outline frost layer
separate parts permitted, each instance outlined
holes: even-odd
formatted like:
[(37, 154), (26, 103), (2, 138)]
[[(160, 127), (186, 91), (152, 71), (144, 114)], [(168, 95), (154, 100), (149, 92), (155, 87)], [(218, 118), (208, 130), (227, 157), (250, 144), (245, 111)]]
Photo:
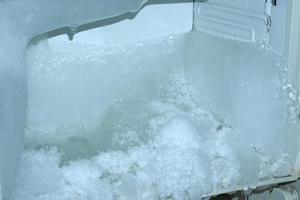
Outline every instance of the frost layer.
[[(31, 38), (40, 34), (56, 29), (64, 27), (64, 32), (69, 33), (70, 37), (73, 34), (74, 26), (94, 21), (116, 16), (129, 12), (137, 12), (146, 1), (139, 0), (133, 1), (104, 0), (70, 1), (52, 0), (54, 1), (42, 0), (31, 0), (27, 1), (11, 0), (5, 0), (0, 2), (0, 98), (0, 116), (1, 120), (0, 127), (0, 168), (1, 178), (0, 183), (1, 185), (3, 198), (8, 198), (13, 189), (18, 160), (23, 143), (25, 119), (27, 104), (27, 88), (26, 65), (26, 46)], [(70, 25), (73, 25), (71, 31)]]
[[(284, 65), (277, 63), (276, 57), (273, 53), (258, 49), (254, 44), (248, 46), (235, 42), (212, 38), (202, 34), (191, 33), (137, 44), (128, 47), (112, 46), (107, 47), (103, 46), (55, 42), (49, 45), (45, 43), (32, 50), (29, 55), (31, 66), (29, 73), (29, 107), (25, 148), (18, 180), (18, 186), (14, 193), (14, 200), (25, 196), (29, 199), (118, 199), (193, 199), (225, 189), (232, 189), (256, 184), (261, 180), (269, 180), (291, 174), (296, 144), (286, 142), (293, 136), (294, 123), (287, 108), (294, 105), (288, 97), (290, 91), (284, 87)], [(236, 53), (247, 62), (232, 59)], [(223, 55), (209, 48), (217, 46)], [(282, 144), (279, 148), (274, 148), (274, 140)], [(249, 62), (249, 56), (256, 56), (257, 60)], [(278, 124), (271, 126), (269, 117)], [(260, 82), (264, 83), (265, 90), (261, 88)], [(218, 60), (211, 59), (218, 56)], [(264, 78), (267, 73), (269, 79)]]

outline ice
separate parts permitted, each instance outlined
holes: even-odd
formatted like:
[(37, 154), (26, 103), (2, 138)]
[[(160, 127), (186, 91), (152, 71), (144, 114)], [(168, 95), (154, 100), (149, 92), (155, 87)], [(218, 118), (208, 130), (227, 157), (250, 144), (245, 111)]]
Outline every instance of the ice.
[[(189, 73), (197, 95), (203, 104), (210, 107), (214, 113), (218, 113), (219, 117), (230, 127), (234, 129), (233, 133), (228, 141), (234, 149), (235, 152), (239, 152), (241, 163), (245, 162), (254, 161), (251, 163), (262, 162), (255, 149), (259, 152), (263, 152), (272, 160), (285, 153), (289, 152), (290, 156), (295, 154), (291, 153), (297, 148), (297, 144), (291, 141), (287, 142), (294, 134), (292, 130), (297, 130), (297, 125), (290, 120), (290, 115), (287, 111), (290, 103), (290, 97), (287, 97), (288, 92), (281, 88), (286, 84), (281, 81), (284, 74), (284, 65), (276, 65), (281, 60), (280, 56), (269, 51), (259, 50), (253, 44), (248, 45), (239, 43), (235, 43), (228, 44), (229, 40), (216, 40), (210, 36), (206, 36), (200, 37), (196, 34), (190, 34), (190, 40), (186, 53), (186, 61), (190, 63)], [(248, 166), (245, 164), (240, 168), (246, 172), (240, 172), (251, 179), (258, 176), (250, 173), (259, 170), (255, 170), (256, 165)], [(207, 48), (212, 42), (215, 50), (208, 51)], [(200, 55), (206, 59), (199, 59), (198, 51), (204, 52)], [(286, 172), (282, 174), (288, 174), (290, 169), (286, 168)], [(249, 141), (245, 145), (242, 141)], [(295, 160), (290, 160), (291, 164)]]
[[(143, 41), (135, 43), (129, 40), (122, 45), (112, 43), (88, 44), (55, 40), (51, 42), (44, 41), (35, 46), (26, 48), (28, 41), (38, 34), (61, 27), (70, 26), (74, 32), (80, 24), (138, 10), (143, 2), (96, 1), (80, 2), (52, 1), (50, 5), (44, 1), (31, 1), (26, 2), (8, 1), (0, 2), (0, 114), (0, 140), (1, 192), (6, 200), (13, 188), (18, 156), (21, 149), (26, 116), (26, 135), (16, 186), (11, 199), (42, 199), (55, 200), (78, 199), (192, 199), (226, 190), (233, 190), (251, 185), (255, 186), (258, 182), (288, 176), (292, 173), (297, 151), (298, 138), (296, 134), (298, 119), (297, 92), (288, 81), (286, 62), (269, 49), (261, 49), (255, 44), (248, 44), (219, 38), (195, 32), (160, 38), (141, 37)], [(117, 34), (120, 44), (122, 34)], [(87, 13), (82, 17), (78, 12)]]
[[(143, 45), (137, 44), (135, 48), (103, 51), (99, 53), (97, 46), (87, 46), (80, 44), (67, 48), (59, 48), (68, 44), (52, 43), (50, 47), (45, 43), (29, 52), (29, 58), (34, 60), (29, 71), (29, 105), (25, 149), (19, 174), (18, 183), (13, 200), (25, 195), (29, 199), (67, 199), (73, 197), (81, 199), (144, 199), (170, 198), (177, 199), (195, 198), (219, 189), (236, 186), (240, 179), (240, 166), (236, 155), (226, 143), (226, 137), (233, 131), (212, 113), (199, 105), (195, 100), (193, 87), (187, 79), (178, 50), (186, 40), (184, 35), (147, 42)], [(82, 118), (71, 117), (74, 107)], [(85, 106), (80, 107), (80, 103), (88, 101), (93, 110)], [(34, 186), (39, 179), (48, 181), (42, 182), (38, 188)], [(105, 81), (99, 86), (95, 83), (100, 79)], [(45, 120), (36, 121), (41, 113)], [(76, 59), (70, 52), (74, 52), (74, 47), (77, 51)], [(64, 108), (63, 114), (57, 110), (58, 106)], [(45, 162), (50, 167), (43, 170)], [(52, 187), (53, 183), (57, 183), (58, 187)], [(91, 100), (85, 98), (94, 95)], [(71, 113), (71, 116), (59, 116)], [(48, 179), (48, 174), (52, 174), (52, 178)], [(83, 79), (85, 72), (88, 79)], [(81, 91), (85, 87), (89, 91)], [(100, 97), (107, 96), (108, 100)], [(110, 87), (115, 83), (115, 88)], [(157, 47), (159, 52), (155, 54)], [(27, 187), (23, 186), (27, 182)]]
[[(0, 101), (0, 116), (1, 120), (0, 127), (0, 155), (1, 187), (4, 198), (8, 198), (9, 194), (13, 188), (17, 166), (18, 159), (23, 142), (27, 97), (26, 70), (26, 48), (29, 41), (34, 37), (44, 33), (55, 29), (64, 28), (64, 32), (71, 34), (70, 26), (75, 24), (75, 27), (81, 24), (116, 16), (130, 12), (137, 12), (146, 1), (139, 0), (135, 1), (90, 0), (85, 2), (77, 1), (64, 1), (56, 0), (50, 2), (46, 0), (41, 1), (37, 0), (23, 1), (14, 1), (1, 1), (0, 4)], [(83, 16), (77, 13), (85, 13)]]
[[(68, 199), (72, 197), (80, 199), (152, 199), (172, 197), (174, 199), (184, 199), (189, 198), (194, 199), (204, 193), (208, 193), (212, 188), (226, 187), (235, 183), (239, 178), (239, 169), (237, 161), (233, 153), (222, 141), (225, 133), (221, 133), (219, 138), (204, 140), (201, 136), (196, 127), (188, 120), (182, 117), (174, 117), (166, 122), (157, 130), (157, 134), (152, 141), (144, 145), (131, 148), (126, 152), (122, 151), (114, 151), (101, 153), (95, 157), (89, 160), (74, 161), (62, 167), (59, 166), (60, 155), (56, 150), (52, 148), (48, 150), (26, 150), (24, 154), (21, 163), (22, 167), (19, 174), (17, 189), (14, 194), (13, 199), (19, 199), (26, 197), (26, 199)], [(214, 185), (210, 185), (209, 176), (212, 176)]]
[[(24, 196), (28, 199), (140, 199), (192, 199), (216, 192), (255, 184), (261, 180), (267, 180), (292, 174), (296, 144), (285, 145), (287, 137), (294, 137), (287, 127), (293, 128), (288, 112), (289, 98), (288, 93), (282, 87), (282, 65), (276, 65), (276, 56), (255, 48), (254, 44), (245, 48), (237, 42), (228, 44), (226, 40), (218, 39), (199, 33), (189, 33), (122, 47), (108, 47), (75, 43), (54, 42), (50, 45), (44, 42), (29, 51), (29, 62), (34, 61), (29, 71), (29, 109), (24, 152), (17, 187), (12, 198), (17, 200)], [(201, 60), (197, 54), (197, 62), (194, 66), (193, 59), (183, 60), (184, 56), (193, 56), (192, 51), (197, 52), (189, 42), (191, 36), (195, 44), (203, 39), (207, 42), (206, 48), (215, 46), (216, 41), (226, 54), (224, 63), (218, 63), (203, 54), (209, 60)], [(247, 51), (247, 56), (257, 56), (255, 63), (239, 62), (240, 66), (235, 66), (237, 61), (231, 59), (230, 52), (224, 49), (229, 48), (235, 53), (240, 51), (240, 58), (249, 59), (243, 56), (243, 51)], [(263, 132), (272, 129), (264, 115), (272, 116), (272, 120), (283, 120), (266, 137)], [(230, 64), (232, 68), (228, 68), (219, 73), (211, 73), (209, 70), (217, 70), (216, 66), (223, 67)], [(276, 143), (283, 142), (280, 149), (273, 148), (271, 137), (276, 137)], [(269, 91), (259, 92), (261, 80)], [(210, 80), (209, 75), (220, 75)], [(265, 68), (261, 70), (261, 62), (265, 64)], [(208, 70), (200, 73), (193, 70)], [(257, 99), (255, 91), (261, 94)], [(260, 106), (261, 99), (266, 101)], [(221, 95), (215, 98), (209, 95)], [(266, 72), (269, 79), (264, 78)], [(103, 79), (102, 84), (96, 83)], [(76, 114), (71, 112), (76, 108)], [(58, 108), (64, 108), (63, 112)], [(41, 183), (36, 187), (37, 182)]]

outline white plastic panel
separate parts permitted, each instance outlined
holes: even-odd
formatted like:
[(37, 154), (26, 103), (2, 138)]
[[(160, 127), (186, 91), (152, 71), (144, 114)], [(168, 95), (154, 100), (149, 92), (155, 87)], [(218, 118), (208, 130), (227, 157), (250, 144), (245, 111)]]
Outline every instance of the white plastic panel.
[[(279, 1), (276, 6), (272, 6), (270, 15), (271, 19), (268, 19), (268, 12), (264, 0), (243, 0), (245, 1), (231, 0), (226, 1), (218, 0), (211, 0), (204, 3), (196, 3), (194, 14), (195, 19), (194, 24), (194, 29), (204, 32), (221, 37), (240, 41), (261, 43), (262, 45), (266, 44), (270, 46), (279, 53), (282, 54), (285, 49), (286, 28), (288, 1)], [(267, 27), (267, 23), (270, 23), (270, 27)]]
[(234, 39), (242, 41), (253, 42), (259, 39), (263, 39), (266, 30), (265, 23), (266, 18), (264, 14), (264, 2), (260, 0), (252, 1), (235, 1), (233, 0), (224, 2), (219, 0), (212, 0), (205, 3), (198, 3), (195, 7), (195, 29), (201, 31), (220, 36), (231, 39)]

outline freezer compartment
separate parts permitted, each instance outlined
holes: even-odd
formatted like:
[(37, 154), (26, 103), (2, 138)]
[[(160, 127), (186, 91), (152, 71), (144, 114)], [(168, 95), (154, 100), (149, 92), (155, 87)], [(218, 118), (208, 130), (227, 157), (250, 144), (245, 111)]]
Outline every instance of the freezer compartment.
[[(27, 48), (28, 107), (26, 117), (25, 139), (16, 186), (11, 199), (142, 199), (195, 199), (239, 191), (246, 196), (256, 189), (272, 187), (280, 183), (295, 181), (298, 177), (299, 128), (298, 95), (298, 68), (296, 54), (297, 45), (292, 42), (291, 36), (296, 34), (295, 22), (288, 3), (277, 2), (276, 6), (270, 1), (225, 1), (210, 0), (205, 2), (165, 4), (154, 1), (155, 5), (147, 5), (136, 15), (123, 15), (96, 23), (101, 28), (76, 34), (80, 27), (90, 27), (92, 23), (60, 29), (36, 35), (31, 39)], [(5, 195), (11, 189), (10, 172), (1, 177)], [(58, 33), (67, 33), (67, 35), (44, 40)], [(3, 175), (6, 168), (1, 168)]]
[[(174, 7), (167, 5), (156, 5), (147, 9), (131, 21), (127, 21), (101, 28), (94, 33), (77, 34), (71, 42), (61, 38), (51, 40), (30, 48), (28, 53), (29, 107), (28, 111), (24, 153), (21, 165), (34, 167), (21, 167), (19, 185), (29, 180), (23, 177), (31, 169), (31, 186), (25, 189), (30, 195), (50, 191), (54, 195), (60, 195), (61, 189), (76, 185), (76, 193), (82, 188), (92, 192), (83, 194), (90, 198), (97, 194), (94, 189), (100, 184), (107, 196), (125, 197), (133, 199), (146, 194), (153, 198), (168, 198), (179, 199), (203, 197), (239, 190), (251, 190), (257, 187), (292, 181), (298, 177), (293, 176), (298, 147), (298, 119), (291, 111), (296, 105), (293, 98), (295, 93), (288, 80), (288, 71), (282, 48), (278, 50), (265, 40), (259, 40), (266, 37), (266, 27), (261, 24), (261, 36), (250, 40), (246, 40), (208, 31), (199, 30), (195, 24), (192, 32), (192, 4), (180, 4)], [(35, 180), (48, 179), (48, 175), (37, 173), (44, 166), (44, 162), (52, 163), (46, 168), (53, 176), (43, 184), (48, 187), (34, 188)], [(175, 15), (179, 12), (184, 13), (180, 20), (173, 21), (170, 12)], [(48, 182), (58, 182), (61, 187), (48, 186)], [(75, 176), (88, 177), (88, 184), (82, 179)], [(74, 190), (65, 195), (74, 196)], [(188, 23), (183, 27), (181, 20)], [(152, 24), (151, 28), (144, 24)]]

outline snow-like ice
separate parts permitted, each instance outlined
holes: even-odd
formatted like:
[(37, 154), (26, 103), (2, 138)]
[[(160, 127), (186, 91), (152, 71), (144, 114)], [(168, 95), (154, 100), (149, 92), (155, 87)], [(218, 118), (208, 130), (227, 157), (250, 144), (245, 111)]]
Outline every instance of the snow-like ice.
[[(38, 0), (20, 1), (16, 0), (8, 1), (0, 1), (0, 100), (0, 116), (1, 120), (0, 127), (0, 158), (1, 186), (3, 195), (6, 199), (13, 187), (14, 183), (18, 160), (23, 141), (27, 100), (26, 65), (26, 50), (28, 42), (34, 37), (38, 35), (55, 29), (62, 28), (71, 36), (75, 27), (82, 24), (116, 16), (126, 13), (133, 13), (138, 11), (146, 1), (140, 0), (133, 1), (129, 0), (120, 1), (116, 0), (107, 0), (67, 1), (55, 0), (50, 2), (46, 0)], [(69, 29), (72, 25), (73, 29)]]
[[(27, 49), (27, 43), (33, 36), (57, 28), (84, 23), (138, 10), (144, 1), (101, 1), (91, 0), (83, 3), (79, 1), (65, 2), (63, 7), (60, 0), (48, 4), (43, 1), (32, 0), (27, 2), (7, 1), (0, 2), (0, 165), (1, 185), (0, 190), (6, 199), (13, 187), (17, 160), (23, 141), (23, 131), (27, 114), (25, 142), (16, 184), (12, 199), (47, 199), (52, 200), (87, 199), (193, 199), (225, 189), (232, 189), (255, 184), (259, 181), (283, 177), (291, 175), (297, 151), (298, 140), (295, 132), (297, 123), (297, 93), (288, 81), (285, 60), (272, 51), (258, 48), (258, 44), (248, 44), (213, 37), (198, 33), (190, 33), (124, 46), (82, 44), (56, 41), (49, 45), (46, 41)], [(26, 62), (26, 51), (29, 70), (25, 70)], [(26, 113), (28, 85), (28, 109)], [(77, 13), (87, 13), (83, 17)]]
[[(287, 108), (289, 104), (287, 91), (283, 88), (284, 64), (276, 65), (277, 59), (273, 53), (260, 50), (253, 44), (249, 44), (246, 48), (238, 42), (230, 42), (219, 38), (216, 45), (215, 38), (200, 33), (188, 33), (124, 47), (110, 47), (60, 41), (44, 42), (29, 51), (29, 109), (26, 133), (26, 142), (13, 199), (69, 199), (194, 199), (224, 189), (253, 185), (258, 181), (285, 176), (291, 174), (295, 144), (285, 145), (287, 138), (294, 137), (287, 127), (292, 127)], [(210, 58), (220, 56), (217, 51), (208, 50), (200, 55), (196, 52), (203, 51), (197, 43), (204, 43), (203, 48), (211, 48), (217, 45), (220, 51), (227, 52), (223, 62), (219, 63)], [(230, 47), (233, 55), (239, 51), (239, 59), (247, 60), (254, 56), (259, 59), (250, 63), (232, 60), (231, 53), (225, 49)], [(269, 117), (284, 121), (272, 127), (268, 124)], [(262, 133), (272, 129), (271, 135), (266, 136)], [(273, 146), (274, 141), (281, 144), (280, 148)], [(261, 68), (262, 62), (266, 68)], [(239, 76), (233, 74), (238, 72)]]

